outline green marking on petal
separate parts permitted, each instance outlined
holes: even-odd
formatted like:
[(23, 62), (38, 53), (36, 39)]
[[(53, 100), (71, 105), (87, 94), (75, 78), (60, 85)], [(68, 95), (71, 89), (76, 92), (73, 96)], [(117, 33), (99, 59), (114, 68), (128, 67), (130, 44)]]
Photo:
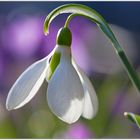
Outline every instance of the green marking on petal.
[(52, 76), (60, 61), (60, 56), (61, 56), (60, 52), (55, 52), (52, 57), (50, 63), (47, 77), (48, 81), (50, 80)]

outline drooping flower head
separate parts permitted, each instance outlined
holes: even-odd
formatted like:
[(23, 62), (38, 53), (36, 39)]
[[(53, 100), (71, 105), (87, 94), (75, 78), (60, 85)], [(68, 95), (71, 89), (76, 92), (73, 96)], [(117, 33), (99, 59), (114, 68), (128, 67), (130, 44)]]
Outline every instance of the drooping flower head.
[(90, 119), (94, 117), (98, 109), (98, 102), (96, 94), (94, 89), (89, 79), (88, 78), (76, 63), (72, 57), (71, 50), (72, 35), (69, 29), (65, 27), (60, 29), (57, 36), (56, 46), (50, 54), (41, 60), (37, 61), (24, 71), (21, 75), (17, 80), (9, 92), (6, 103), (7, 110), (17, 109), (23, 106), (31, 100), (35, 95), (39, 89), (45, 79), (48, 83), (47, 93), (47, 98), (48, 104), (52, 112), (59, 118), (64, 121), (68, 123), (73, 123), (78, 120), (81, 115), (86, 118)]

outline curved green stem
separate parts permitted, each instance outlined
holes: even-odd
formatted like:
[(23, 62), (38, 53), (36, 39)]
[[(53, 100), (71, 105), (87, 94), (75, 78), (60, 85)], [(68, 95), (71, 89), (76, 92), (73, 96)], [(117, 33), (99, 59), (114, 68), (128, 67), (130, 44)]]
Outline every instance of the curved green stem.
[(122, 48), (119, 44), (112, 31), (102, 16), (94, 10), (86, 6), (79, 4), (67, 4), (59, 7), (52, 11), (46, 18), (44, 24), (44, 30), (45, 34), (48, 34), (49, 32), (49, 27), (52, 20), (58, 15), (64, 13), (72, 13), (67, 19), (65, 25), (67, 27), (69, 23), (74, 16), (83, 16), (87, 18), (96, 23), (98, 27), (102, 30), (109, 39), (111, 42), (115, 50), (127, 72), (132, 82), (138, 90), (139, 92), (140, 90), (140, 81), (137, 75), (137, 74), (132, 66), (129, 62), (125, 53)]
[(74, 14), (70, 14), (66, 20), (65, 23), (64, 27), (68, 27), (69, 24), (73, 17), (78, 16), (84, 16), (84, 17), (89, 19), (96, 23), (98, 23), (98, 21), (96, 21), (96, 20), (89, 17), (89, 16), (77, 13), (72, 13)]

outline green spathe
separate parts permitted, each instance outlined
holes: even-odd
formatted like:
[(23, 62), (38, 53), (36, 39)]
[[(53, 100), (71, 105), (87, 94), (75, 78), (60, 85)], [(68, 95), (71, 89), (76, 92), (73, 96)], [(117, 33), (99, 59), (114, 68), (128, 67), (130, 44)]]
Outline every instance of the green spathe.
[(70, 30), (68, 29), (70, 28), (65, 27), (61, 28), (58, 32), (56, 42), (59, 46), (60, 45), (69, 46), (70, 48), (72, 41), (72, 35)]

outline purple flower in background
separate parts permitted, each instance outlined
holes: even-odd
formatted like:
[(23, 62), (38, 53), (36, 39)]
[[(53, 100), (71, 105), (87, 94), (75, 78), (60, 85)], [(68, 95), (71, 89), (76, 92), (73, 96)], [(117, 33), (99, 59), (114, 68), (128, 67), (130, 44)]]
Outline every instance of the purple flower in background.
[(40, 48), (42, 55), (45, 55), (52, 51), (56, 43), (56, 36), (59, 29), (59, 27), (54, 25), (55, 24), (52, 24), (48, 35), (47, 37), (43, 35), (43, 38), (41, 48)]
[(2, 41), (4, 46), (6, 50), (13, 54), (17, 57), (19, 58), (26, 57), (33, 55), (35, 51), (36, 51), (39, 46), (41, 42), (41, 40), (43, 36), (43, 29), (42, 31), (43, 24), (43, 20), (41, 20), (41, 18), (35, 16), (31, 16), (29, 17), (24, 17), (10, 22), (12, 23), (8, 23), (8, 24), (3, 31), (2, 37)]
[[(90, 73), (91, 69), (91, 65), (90, 67), (91, 64), (89, 59), (90, 59), (88, 55), (89, 55), (88, 48), (88, 46), (85, 46), (85, 45), (82, 40), (83, 39), (80, 39), (84, 37), (84, 33), (86, 29), (87, 28), (80, 28), (80, 29), (79, 31), (79, 26), (77, 26), (77, 24), (78, 22), (81, 27), (88, 26), (89, 24), (89, 22), (85, 19), (77, 17), (75, 18), (71, 21), (73, 23), (69, 25), (71, 26), (70, 27), (72, 30), (73, 37), (72, 46), (72, 50), (73, 56), (77, 62), (80, 67), (87, 73)], [(94, 34), (93, 32), (92, 37)]]
[(73, 34), (74, 37), (73, 38), (72, 50), (73, 56), (77, 62), (80, 67), (87, 73), (90, 73), (90, 65), (92, 65), (88, 62), (90, 62), (88, 54), (88, 50), (83, 44), (83, 42), (82, 44), (80, 40), (77, 36), (76, 38)]
[[(4, 58), (1, 52), (0, 55), (0, 79), (2, 79), (4, 70)], [(1, 81), (0, 83), (1, 85)]]
[(81, 123), (74, 123), (76, 124), (71, 124), (73, 125), (69, 126), (69, 129), (63, 134), (65, 135), (61, 137), (64, 138), (70, 138), (71, 139), (72, 138), (77, 139), (81, 139), (92, 138), (93, 136), (93, 135), (89, 129), (85, 124)]

